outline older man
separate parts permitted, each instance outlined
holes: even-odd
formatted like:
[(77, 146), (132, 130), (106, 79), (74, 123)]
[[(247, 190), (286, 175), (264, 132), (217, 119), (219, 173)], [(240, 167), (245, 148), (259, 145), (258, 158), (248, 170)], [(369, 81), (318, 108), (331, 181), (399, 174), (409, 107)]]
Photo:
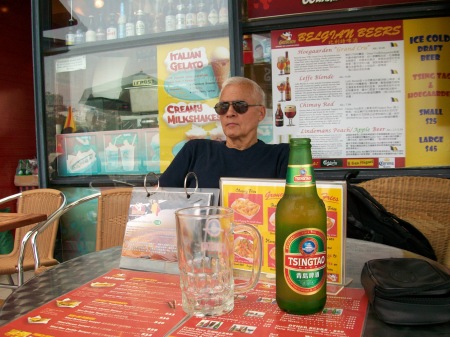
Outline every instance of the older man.
[[(216, 141), (205, 139), (190, 140), (183, 147), (160, 178), (158, 183), (163, 187), (183, 187), (186, 174), (193, 171), (197, 176), (199, 188), (219, 188), (219, 178), (224, 177), (263, 178), (285, 178), (289, 153), (289, 144), (266, 144), (257, 138), (257, 132), (258, 124), (266, 117), (265, 98), (264, 92), (256, 82), (243, 77), (231, 77), (223, 83), (218, 103), (214, 107), (216, 112), (220, 117), (222, 128), (226, 137), (226, 141)], [(190, 180), (188, 187), (195, 187), (195, 181)]]

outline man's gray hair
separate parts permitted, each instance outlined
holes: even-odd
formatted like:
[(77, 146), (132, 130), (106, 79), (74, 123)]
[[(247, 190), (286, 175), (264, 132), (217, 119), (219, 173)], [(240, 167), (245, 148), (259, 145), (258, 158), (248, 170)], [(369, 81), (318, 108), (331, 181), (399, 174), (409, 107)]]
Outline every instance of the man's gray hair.
[[(258, 83), (250, 79), (243, 77), (235, 76), (237, 77), (230, 77), (226, 80), (223, 82), (222, 89), (223, 90), (226, 86), (231, 85), (242, 85), (251, 88), (251, 92), (250, 95), (256, 99), (255, 105), (256, 104), (265, 105), (265, 101), (266, 97), (265, 93)], [(254, 102), (249, 102), (252, 103)]]

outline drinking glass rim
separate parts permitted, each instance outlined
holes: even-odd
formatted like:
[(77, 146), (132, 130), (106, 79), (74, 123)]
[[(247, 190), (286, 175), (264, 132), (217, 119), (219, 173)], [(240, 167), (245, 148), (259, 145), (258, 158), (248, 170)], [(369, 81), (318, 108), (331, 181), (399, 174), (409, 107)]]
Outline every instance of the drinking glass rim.
[[(198, 218), (213, 217), (220, 217), (229, 216), (234, 214), (234, 210), (230, 207), (218, 206), (190, 206), (192, 207), (187, 207), (179, 209), (175, 211), (175, 215), (178, 216), (189, 217), (193, 218), (200, 217)], [(215, 210), (215, 213), (210, 213), (209, 210)]]

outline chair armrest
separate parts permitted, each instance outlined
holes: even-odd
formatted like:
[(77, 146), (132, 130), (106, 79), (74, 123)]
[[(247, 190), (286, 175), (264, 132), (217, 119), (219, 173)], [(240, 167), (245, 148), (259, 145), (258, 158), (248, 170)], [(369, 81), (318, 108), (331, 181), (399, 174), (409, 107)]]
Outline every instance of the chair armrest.
[(61, 216), (70, 210), (78, 205), (91, 200), (98, 198), (102, 193), (98, 192), (79, 199), (72, 202), (66, 205), (64, 204), (59, 209), (49, 216), (47, 220), (39, 225), (36, 229), (31, 236), (31, 244), (35, 262), (35, 270), (38, 270), (41, 266), (40, 267), (39, 251), (38, 253), (37, 239), (40, 233), (44, 231), (47, 227), (55, 221), (59, 220)]

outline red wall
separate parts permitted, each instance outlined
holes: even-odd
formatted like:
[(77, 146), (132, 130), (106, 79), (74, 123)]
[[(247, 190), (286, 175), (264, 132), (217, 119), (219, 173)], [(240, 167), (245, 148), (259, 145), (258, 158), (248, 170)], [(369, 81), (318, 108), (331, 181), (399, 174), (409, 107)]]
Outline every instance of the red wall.
[(14, 176), (19, 159), (36, 158), (36, 138), (34, 108), (32, 51), (31, 24), (31, 0), (19, 1), (10, 0), (0, 2), (0, 198), (20, 191), (14, 184)]

